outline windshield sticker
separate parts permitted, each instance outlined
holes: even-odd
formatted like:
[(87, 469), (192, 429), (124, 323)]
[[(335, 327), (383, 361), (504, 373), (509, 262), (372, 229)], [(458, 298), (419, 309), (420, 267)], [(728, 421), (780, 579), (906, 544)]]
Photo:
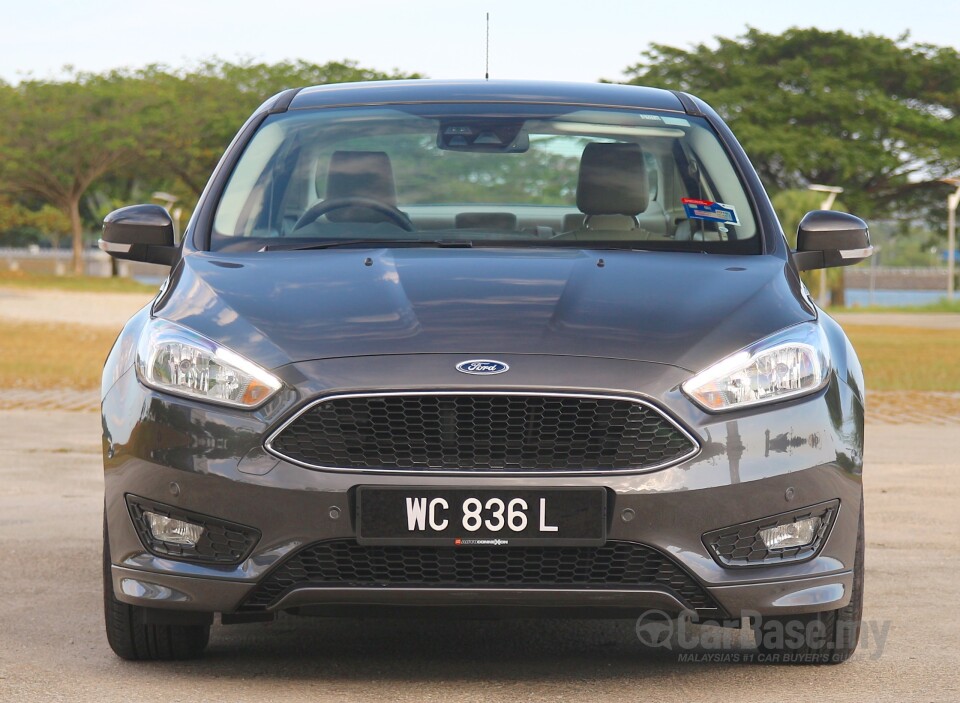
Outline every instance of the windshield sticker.
[(740, 223), (735, 210), (733, 206), (716, 202), (687, 198), (683, 198), (682, 202), (687, 218), (718, 222), (733, 225), (739, 225)]

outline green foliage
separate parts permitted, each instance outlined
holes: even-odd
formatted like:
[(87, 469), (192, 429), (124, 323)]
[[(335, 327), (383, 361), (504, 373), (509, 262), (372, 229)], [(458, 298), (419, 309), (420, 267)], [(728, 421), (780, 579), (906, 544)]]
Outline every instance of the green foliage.
[(877, 265), (895, 267), (914, 267), (921, 268), (942, 266), (943, 262), (939, 256), (943, 248), (935, 233), (918, 221), (902, 220), (894, 222), (874, 221), (870, 223), (871, 237), (877, 251), (874, 256)]
[(38, 243), (45, 239), (57, 247), (61, 238), (70, 231), (70, 222), (61, 211), (50, 205), (44, 205), (36, 210), (30, 209), (22, 203), (0, 197), (0, 246), (24, 246)]
[(219, 158), (245, 119), (266, 99), (285, 89), (313, 85), (402, 78), (420, 78), (419, 74), (388, 74), (361, 68), (351, 61), (333, 62), (321, 65), (300, 61), (275, 64), (253, 63), (236, 64), (211, 60), (188, 72), (165, 73), (151, 68), (148, 79), (163, 102), (164, 125), (142, 149), (145, 160), (136, 175), (142, 176), (144, 169), (154, 168), (175, 178), (165, 189), (179, 196), (190, 206), (194, 204)]
[(960, 110), (960, 54), (955, 49), (907, 43), (907, 37), (896, 40), (873, 35), (854, 36), (843, 32), (793, 28), (777, 36), (752, 29), (737, 39), (717, 38), (717, 47), (700, 44), (688, 50), (657, 44), (642, 54), (645, 60), (627, 70), (630, 82), (689, 91), (707, 100), (728, 122), (749, 153), (766, 185), (774, 191), (801, 188), (812, 182), (843, 186), (849, 207), (866, 216), (889, 215), (896, 210), (919, 211), (942, 199), (946, 189), (937, 179), (960, 171), (960, 120), (954, 118)]

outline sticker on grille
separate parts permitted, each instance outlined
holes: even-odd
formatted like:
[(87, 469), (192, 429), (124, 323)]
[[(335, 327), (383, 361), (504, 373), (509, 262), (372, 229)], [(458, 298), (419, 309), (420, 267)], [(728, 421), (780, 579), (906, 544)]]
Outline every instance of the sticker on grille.
[(601, 472), (657, 468), (682, 461), (696, 453), (698, 446), (686, 432), (651, 405), (629, 398), (594, 396), (500, 394), (432, 394), (338, 395), (312, 404), (278, 431), (267, 443), (268, 450), (295, 463), (316, 468), (375, 470), (486, 472)]

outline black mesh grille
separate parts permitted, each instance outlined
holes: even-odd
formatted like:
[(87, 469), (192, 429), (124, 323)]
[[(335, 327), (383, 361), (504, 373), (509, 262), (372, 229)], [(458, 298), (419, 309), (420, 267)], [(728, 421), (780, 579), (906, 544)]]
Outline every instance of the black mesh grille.
[(601, 547), (534, 547), (486, 548), (362, 546), (351, 540), (334, 540), (310, 545), (286, 560), (259, 584), (244, 604), (245, 609), (267, 608), (288, 591), (304, 587), (418, 587), (462, 587), (597, 588), (610, 587), (644, 590), (655, 589), (672, 592), (691, 608), (719, 613), (718, 606), (697, 582), (672, 560), (650, 547), (628, 542), (609, 542)]
[[(223, 564), (235, 564), (244, 560), (259, 540), (261, 534), (255, 529), (219, 520), (133, 496), (128, 494), (127, 501), (130, 514), (141, 541), (148, 551), (159, 556), (166, 556), (184, 561)], [(197, 524), (203, 527), (202, 535), (195, 546), (177, 544), (156, 539), (151, 532), (144, 515), (147, 511)]]
[(514, 471), (595, 471), (649, 468), (675, 462), (693, 453), (697, 446), (657, 409), (626, 399), (565, 396), (512, 395), (443, 395), (439, 394), (333, 398), (311, 407), (271, 440), (271, 448), (283, 456), (310, 466), (355, 469), (440, 470), (509, 472)]
[[(768, 565), (788, 561), (801, 561), (812, 558), (821, 548), (833, 522), (840, 502), (835, 500), (826, 503), (710, 532), (704, 535), (704, 542), (719, 563), (728, 567)], [(821, 522), (814, 540), (809, 544), (797, 547), (769, 550), (758, 533), (763, 529), (788, 524), (808, 517), (819, 517)]]

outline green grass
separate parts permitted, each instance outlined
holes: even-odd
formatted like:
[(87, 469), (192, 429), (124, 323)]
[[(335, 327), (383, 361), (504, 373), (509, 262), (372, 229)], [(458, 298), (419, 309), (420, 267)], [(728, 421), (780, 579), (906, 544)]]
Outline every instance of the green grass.
[(831, 307), (826, 310), (830, 313), (933, 313), (960, 313), (960, 295), (952, 302), (948, 302), (945, 298), (935, 303), (917, 306), (874, 306), (852, 307)]
[(28, 288), (85, 292), (149, 293), (157, 291), (157, 287), (145, 284), (126, 278), (105, 278), (86, 276), (37, 274), (18, 271), (5, 271), (0, 273), (0, 287)]

